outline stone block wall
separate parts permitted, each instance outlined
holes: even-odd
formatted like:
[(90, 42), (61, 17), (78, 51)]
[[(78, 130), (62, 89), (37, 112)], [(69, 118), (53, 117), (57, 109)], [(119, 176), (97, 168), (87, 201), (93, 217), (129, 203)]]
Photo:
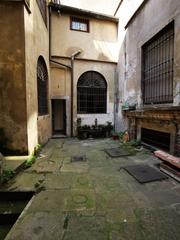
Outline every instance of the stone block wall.
[(162, 109), (151, 109), (131, 111), (127, 111), (126, 116), (128, 119), (129, 125), (128, 129), (130, 137), (130, 139), (134, 139), (141, 140), (141, 129), (144, 128), (162, 132), (169, 133), (170, 135), (170, 153), (179, 156), (180, 154), (180, 123), (179, 125), (180, 119), (180, 112), (178, 107), (177, 107), (173, 109), (172, 108)]

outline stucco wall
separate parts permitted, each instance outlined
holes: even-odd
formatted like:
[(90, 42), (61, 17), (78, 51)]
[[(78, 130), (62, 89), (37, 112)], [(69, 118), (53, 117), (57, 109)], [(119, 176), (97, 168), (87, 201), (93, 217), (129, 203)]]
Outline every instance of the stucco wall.
[[(78, 50), (82, 51), (76, 58), (74, 62), (74, 75), (73, 106), (73, 133), (76, 134), (76, 121), (78, 117), (82, 117), (82, 124), (93, 124), (96, 117), (99, 124), (103, 124), (109, 121), (113, 123), (114, 121), (114, 84), (116, 64), (110, 62), (116, 62), (118, 53), (117, 46), (117, 23), (104, 20), (89, 18), (90, 24), (90, 31), (89, 33), (70, 30), (70, 15), (62, 14), (64, 13), (59, 14), (53, 11), (51, 24), (52, 28), (51, 46), (53, 59), (62, 63), (70, 66), (70, 58), (71, 54)], [(77, 114), (77, 82), (80, 76), (87, 71), (96, 71), (100, 73), (105, 77), (108, 86), (107, 93), (107, 114)], [(51, 99), (66, 99), (67, 109), (66, 113), (67, 115), (67, 133), (70, 134), (71, 118), (71, 71), (67, 68), (57, 66), (52, 63), (51, 72), (51, 79), (52, 83), (51, 88)]]
[(71, 92), (71, 79), (70, 70), (69, 70), (66, 68), (61, 68), (53, 66), (51, 68), (51, 85), (50, 94), (51, 98), (58, 96), (62, 96), (60, 97), (66, 96), (70, 96)]
[(3, 128), (8, 139), (8, 145), (7, 147), (13, 150), (17, 150), (17, 153), (27, 153), (27, 131), (26, 118), (27, 120), (26, 111), (26, 95), (25, 72), (25, 68), (24, 31), (24, 27), (23, 4), (15, 2), (17, 3), (0, 2), (0, 69), (0, 128)]
[[(114, 86), (115, 76), (116, 64), (105, 63), (95, 62), (97, 63), (91, 62), (85, 62), (77, 60), (75, 61), (74, 70), (75, 74), (74, 75), (74, 121), (74, 127), (76, 127), (76, 122), (77, 118), (81, 118), (82, 120), (82, 125), (86, 124), (90, 125), (94, 125), (94, 122), (97, 117), (98, 123), (99, 124), (106, 124), (107, 121), (114, 123)], [(107, 110), (106, 114), (77, 114), (77, 83), (80, 76), (87, 71), (96, 71), (103, 75), (106, 80), (107, 84)]]
[(74, 52), (80, 49), (83, 53), (78, 57), (83, 58), (100, 60), (109, 61), (117, 61), (117, 53), (118, 55), (117, 46), (117, 23), (102, 20), (98, 20), (89, 18), (90, 28), (90, 32), (83, 32), (70, 30), (70, 15), (60, 14), (53, 12), (52, 17), (52, 55), (61, 56), (70, 56)]
[[(76, 131), (76, 122), (79, 117), (82, 119), (82, 124), (93, 125), (96, 117), (98, 120), (98, 124), (104, 124), (108, 121), (114, 123), (114, 84), (116, 69), (116, 64), (87, 61), (75, 59), (74, 64), (74, 74), (73, 107), (73, 122), (74, 127), (73, 129), (75, 135)], [(87, 71), (96, 71), (102, 74), (105, 78), (107, 82), (107, 114), (77, 114), (77, 83), (80, 76)], [(65, 99), (67, 106), (66, 110), (67, 118), (67, 135), (70, 135), (71, 131), (70, 129), (71, 119), (71, 78), (70, 71), (66, 68), (59, 68), (51, 67), (51, 92), (50, 94), (52, 99)], [(65, 63), (68, 64), (68, 61)]]
[[(51, 67), (51, 79), (50, 98), (51, 100), (56, 99), (66, 100), (66, 127), (67, 125), (66, 132), (66, 133), (69, 137), (71, 134), (71, 128), (70, 130), (71, 122), (71, 73), (69, 69), (62, 67), (62, 68), (56, 65), (52, 64)], [(63, 62), (62, 60), (58, 61), (60, 60), (56, 59), (57, 62)], [(68, 64), (68, 61), (64, 63)]]
[(171, 21), (175, 19), (175, 34), (174, 49), (175, 47), (174, 56), (174, 81), (173, 92), (174, 98), (173, 105), (176, 106), (180, 105), (180, 40), (180, 0), (157, 0), (149, 0), (138, 13), (128, 26), (126, 30), (124, 40), (120, 44), (120, 49), (118, 70), (119, 90), (119, 97), (118, 114), (116, 114), (116, 126), (117, 130), (125, 130), (127, 126), (127, 122), (121, 114), (121, 107), (126, 101), (131, 104), (137, 104), (138, 109), (143, 107), (141, 92), (141, 49), (142, 45), (150, 39)]
[(49, 110), (49, 114), (45, 116), (38, 117), (38, 113), (37, 90), (37, 65), (38, 57), (41, 56), (44, 58), (48, 71), (49, 78), (48, 87), (50, 90), (50, 84), (49, 61), (49, 39), (48, 28), (45, 24), (42, 18), (40, 11), (36, 2), (36, 0), (32, 0), (30, 6), (31, 14), (25, 9), (24, 13), (25, 23), (25, 36), (26, 68), (26, 83), (27, 105), (27, 116), (28, 138), (28, 144), (29, 152), (32, 152), (35, 146), (38, 142), (44, 144), (48, 139), (51, 135), (51, 115), (50, 117), (51, 108), (49, 99), (49, 95), (48, 98)]

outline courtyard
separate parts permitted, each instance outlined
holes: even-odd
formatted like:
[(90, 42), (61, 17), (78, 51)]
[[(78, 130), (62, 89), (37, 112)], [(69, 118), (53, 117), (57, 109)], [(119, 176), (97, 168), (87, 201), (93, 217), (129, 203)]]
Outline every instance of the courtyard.
[(150, 151), (144, 148), (137, 149), (125, 146), (123, 147), (131, 153), (129, 156), (117, 157), (111, 157), (103, 150), (113, 148), (122, 148), (119, 141), (114, 141), (111, 139), (104, 139), (100, 140), (90, 139), (82, 141), (75, 138), (65, 138), (63, 139), (51, 139), (44, 147), (35, 163), (29, 168), (21, 172), (6, 185), (5, 189), (9, 191), (34, 191), (35, 193), (13, 227), (7, 235), (6, 240), (42, 240), (119, 240), (175, 240), (179, 239), (180, 233), (180, 187), (178, 183), (170, 177), (161, 181), (155, 181), (143, 184), (140, 183), (122, 168), (125, 166), (142, 164), (146, 164), (157, 169), (159, 161)]

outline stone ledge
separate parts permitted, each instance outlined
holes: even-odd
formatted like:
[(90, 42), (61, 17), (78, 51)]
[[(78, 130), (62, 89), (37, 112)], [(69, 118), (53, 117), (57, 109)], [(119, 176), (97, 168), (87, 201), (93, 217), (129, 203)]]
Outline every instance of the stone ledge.
[(158, 150), (154, 152), (155, 156), (166, 162), (167, 162), (176, 167), (179, 169), (180, 169), (180, 157), (176, 157), (165, 152), (160, 150)]
[(129, 118), (137, 118), (142, 119), (157, 120), (168, 121), (172, 121), (172, 120), (178, 124), (180, 119), (180, 111), (174, 109), (173, 111), (168, 110), (152, 109), (150, 110), (149, 108), (148, 110), (142, 109), (143, 110), (127, 111), (126, 116)]

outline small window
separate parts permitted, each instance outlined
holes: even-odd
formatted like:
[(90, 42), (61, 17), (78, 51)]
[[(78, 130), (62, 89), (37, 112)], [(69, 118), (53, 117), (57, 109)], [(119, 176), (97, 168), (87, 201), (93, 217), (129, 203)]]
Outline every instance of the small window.
[(70, 24), (70, 29), (72, 30), (85, 32), (89, 32), (89, 20), (87, 19), (79, 18), (75, 17), (71, 17)]

